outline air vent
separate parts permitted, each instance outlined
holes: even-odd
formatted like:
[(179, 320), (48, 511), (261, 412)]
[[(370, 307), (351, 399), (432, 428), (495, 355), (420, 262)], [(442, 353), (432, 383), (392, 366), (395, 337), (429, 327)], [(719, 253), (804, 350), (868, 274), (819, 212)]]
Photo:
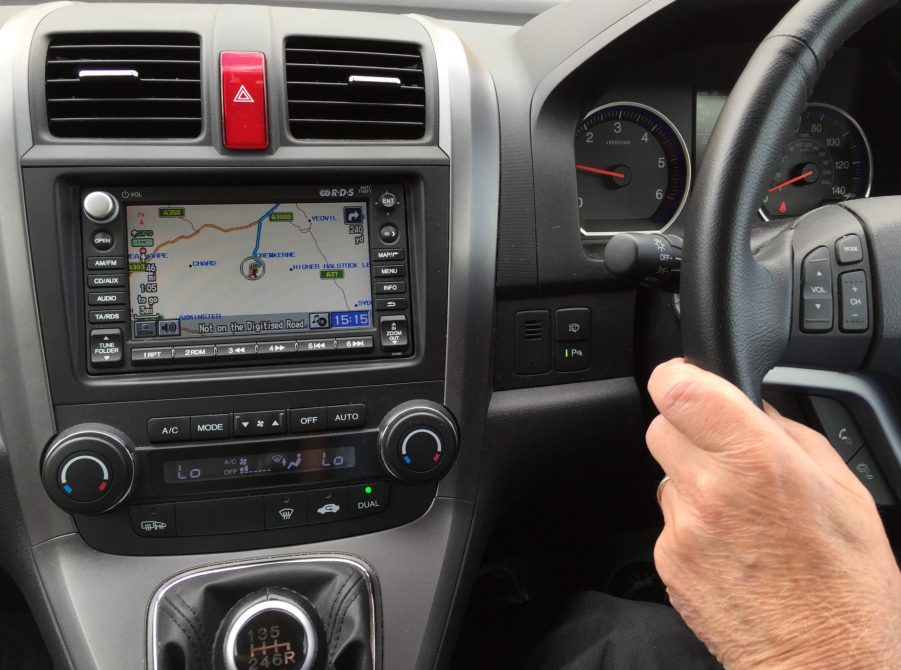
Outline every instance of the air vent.
[(82, 33), (57, 35), (50, 41), (46, 66), (46, 91), (49, 128), (54, 136), (65, 138), (105, 138), (176, 139), (197, 137), (201, 133), (202, 123), (200, 43), (198, 35), (177, 33)]
[(286, 70), (288, 109), (291, 134), (298, 139), (364, 140), (415, 140), (424, 136), (426, 115), (423, 63), (419, 45), (382, 41), (294, 37), (288, 39), (286, 45)]

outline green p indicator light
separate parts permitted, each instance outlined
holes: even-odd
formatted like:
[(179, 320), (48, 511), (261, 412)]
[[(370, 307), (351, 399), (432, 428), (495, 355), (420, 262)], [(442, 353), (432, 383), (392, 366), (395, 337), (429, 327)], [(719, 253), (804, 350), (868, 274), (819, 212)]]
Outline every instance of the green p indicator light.
[(371, 486), (366, 486), (364, 490), (364, 491), (367, 495), (371, 494), (373, 490)]

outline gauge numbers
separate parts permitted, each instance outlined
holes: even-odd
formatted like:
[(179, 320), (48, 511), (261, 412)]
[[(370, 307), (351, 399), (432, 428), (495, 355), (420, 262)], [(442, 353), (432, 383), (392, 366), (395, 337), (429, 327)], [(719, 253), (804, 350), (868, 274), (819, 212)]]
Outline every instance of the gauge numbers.
[(576, 131), (575, 147), (580, 223), (583, 237), (608, 236), (618, 232), (659, 231), (669, 226), (680, 213), (688, 195), (691, 178), (691, 169), (684, 140), (673, 124), (660, 112), (638, 103), (618, 102), (599, 107), (585, 116)]
[(804, 111), (798, 131), (787, 147), (787, 153), (776, 175), (760, 210), (761, 216), (766, 219), (797, 217), (823, 205), (869, 196), (872, 182), (872, 154), (866, 137), (858, 123), (844, 111), (830, 105), (811, 103)]

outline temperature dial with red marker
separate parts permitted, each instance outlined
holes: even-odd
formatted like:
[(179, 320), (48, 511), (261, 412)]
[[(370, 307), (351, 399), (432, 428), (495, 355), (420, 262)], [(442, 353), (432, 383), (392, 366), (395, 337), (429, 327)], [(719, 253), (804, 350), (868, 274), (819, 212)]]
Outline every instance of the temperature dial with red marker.
[(457, 449), (458, 437), (456, 425), (448, 410), (441, 405), (430, 401), (413, 401), (399, 406), (387, 415), (380, 426), (379, 446), (382, 463), (391, 474), (404, 481), (419, 482), (437, 479), (449, 469)]
[(869, 144), (859, 124), (847, 113), (835, 107), (813, 102), (805, 109), (797, 133), (787, 147), (787, 152), (760, 209), (761, 216), (765, 219), (798, 217), (820, 206), (869, 196), (872, 182), (872, 159)]
[(131, 490), (134, 475), (133, 446), (127, 436), (112, 427), (95, 424), (82, 424), (62, 432), (48, 446), (42, 464), (42, 480), (47, 494), (60, 507), (70, 513), (95, 514), (107, 511), (121, 503)]

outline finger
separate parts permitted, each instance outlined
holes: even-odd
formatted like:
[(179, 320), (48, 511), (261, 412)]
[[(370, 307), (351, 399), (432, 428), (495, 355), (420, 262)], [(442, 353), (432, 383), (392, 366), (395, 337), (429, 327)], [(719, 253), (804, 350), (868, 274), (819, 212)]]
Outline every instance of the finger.
[(657, 367), (647, 385), (652, 398), (661, 413), (680, 432), (701, 449), (711, 452), (733, 451), (737, 447), (769, 443), (775, 439), (785, 440), (785, 433), (736, 387), (718, 376), (677, 359)]
[(685, 479), (687, 470), (707, 467), (707, 460), (699, 450), (661, 414), (654, 419), (650, 425), (646, 434), (647, 445), (651, 454), (665, 472), (675, 479)]

